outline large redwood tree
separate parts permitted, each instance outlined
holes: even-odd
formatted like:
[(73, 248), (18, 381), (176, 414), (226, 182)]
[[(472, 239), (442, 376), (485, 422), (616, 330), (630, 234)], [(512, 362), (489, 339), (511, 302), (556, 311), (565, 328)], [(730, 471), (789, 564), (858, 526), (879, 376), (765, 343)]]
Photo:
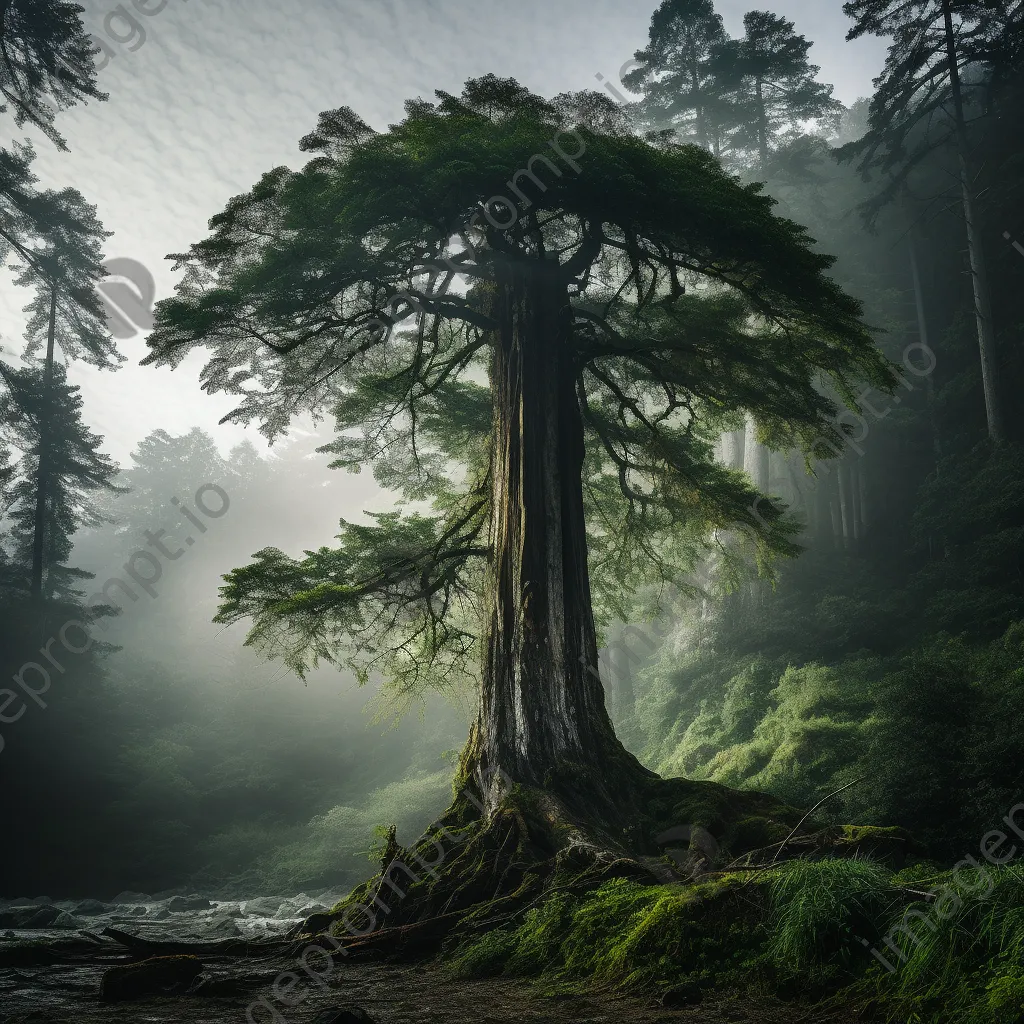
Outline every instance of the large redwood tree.
[[(745, 539), (755, 555), (795, 551), (785, 511), (713, 457), (718, 433), (751, 413), (766, 444), (826, 454), (841, 442), (833, 397), (851, 402), (857, 380), (887, 388), (891, 376), (860, 319), (860, 306), (827, 278), (829, 264), (798, 225), (775, 216), (759, 186), (742, 186), (699, 146), (655, 146), (638, 138), (615, 105), (595, 93), (540, 99), (513, 82), (489, 77), (468, 82), (462, 95), (408, 102), (404, 121), (374, 132), (346, 107), (325, 113), (301, 147), (316, 154), (300, 172), (276, 167), (211, 221), (211, 235), (174, 259), (186, 271), (176, 297), (159, 305), (148, 362), (174, 365), (196, 346), (212, 349), (203, 387), (240, 396), (233, 421), (257, 421), (272, 439), (301, 411), (337, 417), (337, 465), (372, 465), (380, 481), (414, 503), (361, 524), (342, 522), (339, 545), (292, 558), (270, 547), (227, 578), (220, 620), (253, 619), (251, 638), (302, 671), (321, 658), (351, 665), (366, 678), (376, 670), (401, 693), (470, 677), (479, 684), (480, 710), (463, 766), (473, 772), (498, 768), (513, 781), (554, 794), (581, 814), (608, 822), (650, 776), (614, 737), (597, 671), (596, 611), (614, 608), (643, 581), (677, 580), (726, 529)], [(742, 543), (721, 547), (738, 559)]]

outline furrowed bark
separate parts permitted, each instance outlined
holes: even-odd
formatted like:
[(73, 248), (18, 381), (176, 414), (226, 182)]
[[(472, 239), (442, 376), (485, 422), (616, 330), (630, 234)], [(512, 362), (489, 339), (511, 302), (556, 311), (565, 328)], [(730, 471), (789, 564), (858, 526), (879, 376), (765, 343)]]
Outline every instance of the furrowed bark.
[(515, 783), (558, 789), (552, 777), (568, 766), (602, 768), (602, 777), (621, 758), (638, 764), (619, 744), (607, 713), (599, 674), (596, 636), (590, 594), (582, 482), (585, 435), (575, 387), (577, 372), (570, 343), (571, 317), (567, 289), (554, 261), (509, 261), (498, 270), (495, 318), (499, 324), (491, 367), (494, 415), (492, 546), (493, 560), (480, 715), (472, 756), (484, 779), (499, 770)]

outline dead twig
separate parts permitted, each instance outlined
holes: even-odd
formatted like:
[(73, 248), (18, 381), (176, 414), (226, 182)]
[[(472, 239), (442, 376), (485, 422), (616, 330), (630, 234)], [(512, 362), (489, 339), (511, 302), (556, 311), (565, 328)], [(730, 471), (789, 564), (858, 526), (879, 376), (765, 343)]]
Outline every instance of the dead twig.
[(861, 776), (837, 790), (827, 795), (817, 802), (811, 809), (806, 812), (791, 832), (780, 845), (773, 858), (771, 863), (774, 864), (782, 850), (797, 833), (803, 823), (813, 812), (830, 799), (864, 780), (868, 776)]

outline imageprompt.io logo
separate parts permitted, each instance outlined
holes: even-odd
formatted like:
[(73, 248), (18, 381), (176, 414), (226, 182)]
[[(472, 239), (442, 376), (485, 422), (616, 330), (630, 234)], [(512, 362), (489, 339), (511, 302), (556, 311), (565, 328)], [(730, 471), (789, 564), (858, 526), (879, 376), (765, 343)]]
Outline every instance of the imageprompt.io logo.
[(139, 332), (151, 329), (154, 325), (152, 310), (155, 293), (155, 283), (151, 274), (143, 264), (131, 258), (121, 257), (108, 259), (102, 264), (109, 276), (98, 282), (97, 287), (107, 318), (108, 327), (114, 338), (123, 340), (135, 337)]

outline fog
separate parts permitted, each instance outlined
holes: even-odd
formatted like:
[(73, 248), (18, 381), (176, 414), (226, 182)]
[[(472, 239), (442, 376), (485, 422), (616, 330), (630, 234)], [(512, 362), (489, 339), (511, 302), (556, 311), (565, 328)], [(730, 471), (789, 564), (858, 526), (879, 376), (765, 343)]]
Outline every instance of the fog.
[[(4, 762), (18, 762), (21, 782), (5, 804), (23, 842), (5, 849), (5, 889), (10, 894), (109, 897), (125, 889), (153, 894), (167, 889), (246, 895), (351, 887), (366, 873), (377, 827), (394, 823), (409, 842), (450, 800), (454, 751), (464, 743), (473, 700), (463, 692), (402, 705), (381, 695), (379, 677), (362, 688), (348, 670), (322, 665), (305, 679), (245, 647), (246, 626), (215, 625), (220, 578), (264, 546), (278, 546), (291, 555), (333, 541), (340, 508), (379, 505), (385, 497), (369, 478), (327, 469), (329, 458), (314, 451), (331, 433), (301, 424), (266, 456), (245, 445), (224, 453), (198, 428), (180, 437), (158, 432), (142, 440), (118, 481), (129, 493), (104, 496), (100, 511), (111, 521), (78, 532), (72, 563), (95, 576), (87, 592), (101, 594), (121, 611), (94, 628), (98, 647), (77, 658), (56, 644), (64, 672), (42, 659), (53, 680), (52, 689), (18, 721), (4, 727)], [(83, 643), (71, 632), (72, 648)]]

